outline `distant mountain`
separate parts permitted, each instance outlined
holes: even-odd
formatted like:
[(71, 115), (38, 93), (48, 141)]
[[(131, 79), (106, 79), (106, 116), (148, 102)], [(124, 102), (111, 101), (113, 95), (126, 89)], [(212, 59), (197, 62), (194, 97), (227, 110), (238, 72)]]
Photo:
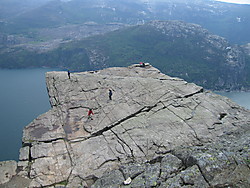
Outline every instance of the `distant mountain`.
[(36, 8), (40, 7), (50, 1), (52, 0), (49, 0), (12, 0), (1, 0), (0, 3), (0, 20), (14, 18), (12, 17), (17, 17), (22, 14), (26, 12), (28, 12)]
[(244, 5), (225, 3), (212, 0), (167, 0), (167, 1), (148, 4), (148, 8), (152, 13), (156, 19), (163, 20), (180, 20), (185, 21), (191, 23), (195, 23), (200, 25), (212, 32), (220, 36), (227, 38), (231, 42), (239, 44), (244, 44), (250, 42), (250, 38), (249, 34), (247, 34), (250, 29), (250, 5)]
[(231, 45), (223, 38), (212, 34), (198, 25), (177, 21), (153, 21), (143, 25), (130, 27), (112, 32), (106, 34), (88, 38), (84, 40), (67, 43), (51, 51), (44, 53), (31, 51), (20, 48), (14, 48), (4, 53), (0, 54), (0, 66), (5, 68), (35, 66), (51, 66), (69, 68), (76, 71), (83, 70), (92, 70), (115, 66), (127, 66), (142, 61), (149, 62), (166, 74), (183, 78), (188, 81), (198, 84), (210, 89), (250, 89), (250, 59), (240, 47), (235, 45)]
[[(2, 5), (0, 10), (5, 10), (0, 17), (2, 21), (0, 26), (2, 32), (10, 34), (25, 34), (27, 36), (32, 37), (31, 33), (33, 33), (42, 28), (52, 28), (72, 24), (82, 24), (86, 22), (91, 22), (101, 24), (116, 22), (133, 25), (141, 24), (153, 20), (181, 20), (186, 22), (199, 24), (210, 31), (218, 35), (225, 37), (233, 43), (245, 44), (250, 42), (250, 36), (248, 33), (250, 29), (250, 5), (239, 5), (220, 2), (212, 0), (175, 0), (157, 1), (149, 3), (149, 1), (123, 0), (74, 0), (70, 1), (50, 0), (46, 0), (38, 5), (38, 3), (32, 6), (29, 3), (29, 7), (19, 2), (22, 11), (15, 12), (17, 5), (13, 7), (11, 13), (7, 13), (7, 8), (11, 6)], [(9, 4), (13, 1), (13, 5), (16, 4), (15, 0), (8, 0)], [(42, 2), (42, 0), (37, 0), (34, 2)], [(28, 2), (32, 0), (26, 0), (23, 2)], [(6, 5), (7, 0), (3, 0)], [(2, 16), (7, 14), (9, 16)]]
[(4, 30), (9, 33), (14, 34), (26, 33), (36, 29), (57, 27), (62, 26), (68, 24), (82, 24), (88, 22), (96, 23), (101, 24), (105, 24), (115, 22), (123, 23), (136, 24), (138, 19), (142, 19), (137, 15), (137, 11), (141, 9), (142, 4), (131, 0), (119, 0), (121, 1), (109, 0), (105, 1), (101, 0), (75, 0), (67, 2), (63, 2), (59, 0), (52, 0), (46, 4), (32, 10), (26, 12), (16, 17), (9, 19), (5, 20)]

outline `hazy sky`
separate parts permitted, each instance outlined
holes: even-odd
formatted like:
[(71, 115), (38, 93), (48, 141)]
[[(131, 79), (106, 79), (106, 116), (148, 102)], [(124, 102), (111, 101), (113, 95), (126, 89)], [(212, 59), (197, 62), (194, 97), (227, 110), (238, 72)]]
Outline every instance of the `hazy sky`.
[(250, 4), (250, 0), (216, 0), (219, 1), (232, 3), (245, 4)]
[[(244, 4), (250, 4), (250, 0), (217, 0), (215, 1), (227, 2), (231, 3)], [(149, 1), (160, 1), (164, 2), (164, 0), (148, 0)], [(147, 1), (147, 0), (143, 0), (146, 1)], [(173, 1), (175, 0), (171, 0)], [(205, 1), (207, 0), (203, 0)]]
[[(215, 1), (227, 2), (231, 3), (244, 4), (250, 4), (250, 0), (217, 0)], [(148, 0), (149, 1), (165, 1), (163, 0)], [(60, 0), (63, 1), (72, 1), (70, 0)], [(146, 0), (144, 0), (144, 1), (148, 1)], [(207, 0), (203, 0), (205, 1)]]

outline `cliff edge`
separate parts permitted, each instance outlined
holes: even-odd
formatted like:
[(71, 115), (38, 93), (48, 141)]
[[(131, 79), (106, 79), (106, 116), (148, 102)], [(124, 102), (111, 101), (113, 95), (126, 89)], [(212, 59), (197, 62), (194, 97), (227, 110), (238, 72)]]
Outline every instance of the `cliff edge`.
[[(23, 129), (23, 146), (20, 150), (20, 155), (15, 172), (0, 186), (7, 187), (14, 187), (15, 179), (24, 179), (27, 187), (180, 187), (250, 187), (250, 112), (226, 98), (205, 90), (201, 87), (178, 78), (169, 77), (150, 65), (143, 67), (135, 65), (128, 67), (120, 67), (110, 68), (98, 71), (66, 74), (66, 72), (48, 72), (45, 77), (52, 109), (40, 116)], [(88, 114), (91, 108), (94, 114)]]

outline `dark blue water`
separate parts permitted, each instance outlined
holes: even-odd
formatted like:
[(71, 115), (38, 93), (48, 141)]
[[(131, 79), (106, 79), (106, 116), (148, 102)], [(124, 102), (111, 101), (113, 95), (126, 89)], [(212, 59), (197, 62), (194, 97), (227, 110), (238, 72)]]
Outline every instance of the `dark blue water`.
[(45, 74), (47, 71), (51, 71), (51, 69), (34, 69), (12, 70), (0, 70), (0, 143), (0, 161), (7, 160), (18, 160), (19, 154), (19, 150), (21, 146), (22, 142), (22, 132), (23, 128), (39, 115), (49, 110), (50, 108), (45, 81)]

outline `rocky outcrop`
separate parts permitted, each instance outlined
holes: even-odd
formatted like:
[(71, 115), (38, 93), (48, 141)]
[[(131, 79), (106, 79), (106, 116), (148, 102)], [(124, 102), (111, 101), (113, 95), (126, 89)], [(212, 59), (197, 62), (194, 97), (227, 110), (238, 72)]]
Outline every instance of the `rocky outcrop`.
[[(95, 183), (92, 187), (98, 188), (105, 187), (169, 187), (195, 187), (199, 188), (204, 187), (204, 188), (211, 187), (235, 187), (246, 188), (250, 186), (249, 149), (250, 140), (249, 137), (249, 128), (247, 126), (240, 131), (232, 132), (220, 137), (220, 141), (216, 141), (215, 143), (209, 143), (199, 146), (178, 147), (166, 154), (145, 163), (134, 163), (122, 165), (119, 169), (106, 173), (99, 179)], [(128, 186), (126, 181), (130, 180)], [(243, 132), (241, 131), (246, 131), (247, 133)]]
[(2, 161), (4, 162), (0, 162), (0, 169), (1, 167), (0, 176), (0, 184), (2, 184), (8, 182), (12, 177), (12, 176), (16, 174), (17, 165), (16, 161)]
[[(202, 187), (237, 186), (246, 187), (250, 185), (249, 178), (249, 145), (250, 141), (249, 136), (250, 112), (232, 102), (228, 99), (205, 90), (201, 87), (178, 78), (174, 78), (163, 74), (157, 69), (151, 66), (142, 67), (138, 66), (132, 66), (125, 68), (111, 68), (99, 71), (76, 73), (71, 74), (69, 79), (67, 72), (48, 72), (46, 77), (48, 92), (52, 109), (37, 118), (23, 130), (23, 146), (20, 150), (20, 157), (15, 177), (29, 178), (29, 187), (116, 187), (122, 186), (131, 187)], [(94, 115), (88, 119), (88, 109), (93, 109)], [(109, 100), (109, 88), (113, 94)], [(3, 184), (6, 186), (13, 181)]]

